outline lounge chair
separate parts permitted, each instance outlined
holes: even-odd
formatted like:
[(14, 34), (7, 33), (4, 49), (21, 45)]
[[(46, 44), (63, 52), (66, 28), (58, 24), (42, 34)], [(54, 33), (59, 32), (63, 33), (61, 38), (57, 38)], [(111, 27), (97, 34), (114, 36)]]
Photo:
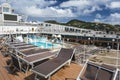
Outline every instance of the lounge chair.
[(37, 48), (37, 46), (33, 46), (35, 45), (31, 46), (23, 46), (15, 49), (21, 51), (32, 49)]
[(51, 59), (33, 68), (32, 70), (36, 75), (35, 79), (37, 79), (37, 76), (42, 76), (42, 77), (50, 79), (50, 76), (58, 70), (68, 63), (69, 65), (71, 61), (74, 54), (74, 50), (73, 49), (69, 49), (61, 48), (61, 49), (57, 57), (53, 59)]
[(14, 48), (24, 46), (31, 46), (31, 44), (28, 44), (24, 42), (8, 42), (6, 43), (9, 47)]
[(87, 62), (87, 66), (86, 67), (85, 65), (86, 69), (80, 77), (81, 80), (96, 80), (96, 75), (99, 69), (99, 66), (93, 63), (89, 62)]
[(16, 46), (19, 45), (23, 45), (27, 43), (22, 42), (20, 43), (16, 43), (10, 45)]
[(17, 45), (12, 45), (9, 47), (14, 48), (18, 48), (23, 47), (34, 46), (30, 44), (19, 44)]
[[(117, 78), (116, 73), (116, 68), (108, 65), (102, 64), (104, 65), (101, 65), (100, 69), (97, 74), (96, 80), (116, 80), (116, 76)], [(118, 74), (118, 71), (117, 72)]]
[(5, 44), (9, 46), (14, 45), (21, 44), (25, 44), (25, 42), (6, 42)]
[(78, 79), (76, 80), (116, 80), (117, 75), (118, 73), (118, 69), (114, 67), (112, 67), (108, 65), (103, 64), (101, 65), (97, 65), (94, 63), (92, 63), (88, 61), (87, 62), (81, 71)]
[(1, 44), (1, 50), (0, 51), (2, 52), (3, 56), (6, 56), (4, 57), (8, 56), (8, 46), (4, 44)]
[[(40, 49), (40, 48), (37, 48), (37, 50), (36, 49), (35, 50), (32, 49), (29, 52), (30, 54), (32, 54), (33, 53), (34, 54), (36, 53), (36, 55), (30, 56), (29, 57), (24, 57), (23, 59), (22, 57), (19, 56), (16, 54), (13, 53), (11, 55), (13, 66), (18, 69), (17, 70), (19, 70), (19, 71), (24, 71), (24, 72), (27, 72), (29, 69), (33, 68), (35, 62), (36, 63), (36, 62), (39, 62), (44, 60), (46, 60), (52, 57), (54, 57), (55, 56), (55, 52), (53, 52), (47, 49)], [(30, 53), (31, 51), (32, 50), (32, 53)], [(28, 50), (27, 50), (27, 53), (28, 53)], [(28, 55), (28, 54), (27, 55)]]
[(25, 50), (36, 48), (38, 47), (34, 45), (20, 45), (18, 46), (14, 46), (8, 47), (15, 50), (22, 50), (20, 51)]
[(42, 52), (51, 51), (49, 49), (45, 49), (37, 48), (33, 48), (35, 49), (31, 49), (20, 51), (18, 49), (18, 53), (23, 55), (24, 56), (28, 57), (31, 56), (38, 54), (41, 54)]
[(16, 51), (29, 50), (30, 49), (37, 48), (37, 46), (25, 44), (26, 45), (22, 44), (24, 45), (18, 45), (18, 47), (16, 46), (12, 47), (14, 46), (10, 46), (6, 48), (6, 51), (8, 52), (4, 53), (4, 55), (8, 55), (12, 53), (16, 53)]
[(8, 44), (13, 45), (20, 44), (24, 44), (26, 42), (8, 42)]
[(13, 66), (14, 67), (13, 71), (16, 70), (21, 71), (21, 66), (20, 61), (17, 55), (13, 53), (14, 54), (10, 54), (11, 56), (11, 64), (8, 66)]
[(30, 44), (16, 44), (18, 45), (13, 45), (11, 46), (17, 47), (28, 46), (34, 46)]
[(0, 43), (0, 50), (2, 50), (2, 47)]
[(39, 64), (46, 61), (47, 60), (52, 57), (56, 57), (55, 56), (57, 52), (57, 51), (52, 52), (54, 51), (44, 51), (46, 52), (41, 52), (38, 54), (32, 56), (21, 58), (20, 59), (21, 61), (24, 65), (21, 67), (23, 71), (27, 72), (28, 70), (36, 66), (35, 63), (39, 63)]

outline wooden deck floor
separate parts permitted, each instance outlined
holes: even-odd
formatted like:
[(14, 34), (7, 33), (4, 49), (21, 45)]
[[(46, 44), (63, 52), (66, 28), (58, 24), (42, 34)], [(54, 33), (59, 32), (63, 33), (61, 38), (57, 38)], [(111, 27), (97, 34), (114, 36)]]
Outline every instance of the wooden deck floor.
[[(9, 69), (6, 63), (6, 61), (10, 58), (3, 57), (3, 56), (0, 52), (0, 80), (34, 80), (34, 74), (33, 73), (29, 71), (27, 75), (26, 74), (22, 72), (18, 72), (15, 74), (11, 74)], [(65, 78), (76, 78), (78, 75), (82, 67), (80, 65), (74, 64), (73, 63), (68, 67), (63, 68), (58, 71), (53, 75), (52, 74), (51, 80), (65, 80)]]

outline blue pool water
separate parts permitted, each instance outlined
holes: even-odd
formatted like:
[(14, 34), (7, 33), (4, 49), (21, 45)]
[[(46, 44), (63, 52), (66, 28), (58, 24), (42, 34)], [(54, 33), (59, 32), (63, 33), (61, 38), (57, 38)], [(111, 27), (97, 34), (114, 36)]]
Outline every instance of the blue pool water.
[(47, 39), (47, 37), (43, 37), (31, 35), (32, 36), (28, 36), (28, 38), (33, 40), (40, 41), (46, 41)]
[(56, 48), (60, 45), (56, 44), (53, 44), (49, 42), (31, 42), (31, 44), (35, 45), (42, 48)]
[(49, 43), (46, 37), (35, 36), (31, 35), (33, 36), (29, 36), (29, 42), (28, 43), (35, 45), (42, 48), (57, 48), (61, 45), (57, 44), (52, 44), (50, 41)]

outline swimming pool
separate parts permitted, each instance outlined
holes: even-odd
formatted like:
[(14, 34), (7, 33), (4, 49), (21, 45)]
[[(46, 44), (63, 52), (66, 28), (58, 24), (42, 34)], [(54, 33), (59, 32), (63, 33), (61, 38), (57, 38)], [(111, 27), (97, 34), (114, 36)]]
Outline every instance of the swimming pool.
[(35, 45), (42, 48), (56, 48), (60, 46), (61, 45), (55, 44), (53, 44), (49, 42), (31, 42), (31, 44)]
[(56, 48), (60, 47), (60, 44), (53, 44), (52, 42), (48, 42), (48, 39), (46, 37), (34, 36), (29, 36), (29, 40), (28, 43), (35, 45), (42, 48)]

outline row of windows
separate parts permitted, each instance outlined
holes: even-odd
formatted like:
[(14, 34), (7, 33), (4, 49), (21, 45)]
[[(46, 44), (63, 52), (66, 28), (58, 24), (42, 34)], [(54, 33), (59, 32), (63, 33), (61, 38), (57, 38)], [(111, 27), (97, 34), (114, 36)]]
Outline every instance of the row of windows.
[[(51, 26), (51, 24), (45, 24), (46, 27), (49, 26)], [(42, 26), (45, 25), (42, 23), (38, 25)]]
[(3, 7), (3, 12), (9, 12), (9, 8), (5, 7)]

